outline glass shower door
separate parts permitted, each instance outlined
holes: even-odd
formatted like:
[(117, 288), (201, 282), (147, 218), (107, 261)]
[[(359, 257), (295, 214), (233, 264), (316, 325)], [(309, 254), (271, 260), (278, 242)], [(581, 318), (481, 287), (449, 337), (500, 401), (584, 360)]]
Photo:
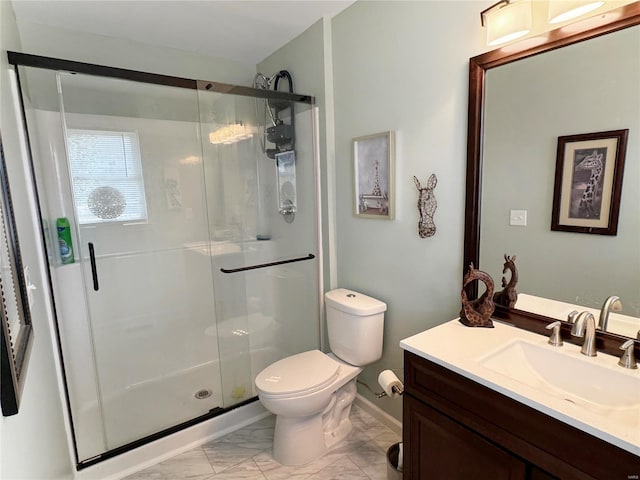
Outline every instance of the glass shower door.
[[(297, 190), (295, 219), (281, 214), (282, 192), (277, 159), (268, 156), (265, 150), (272, 147), (264, 137), (267, 101), (262, 98), (209, 91), (205, 86), (199, 90), (200, 118), (211, 240), (211, 265), (214, 281), (223, 399), (223, 405), (227, 407), (257, 395), (254, 383), (255, 376), (270, 364), (284, 357), (307, 350), (319, 348), (319, 306), (318, 237), (313, 134), (315, 126), (310, 105), (295, 103), (296, 143), (287, 158), (295, 157), (295, 170), (289, 172), (285, 194)], [(292, 259), (302, 260), (282, 264)]]
[[(69, 190), (60, 192), (73, 200), (58, 215), (68, 216), (74, 233), (76, 264), (83, 279), (95, 371), (97, 398), (80, 406), (76, 417), (101, 416), (105, 450), (110, 450), (200, 416), (222, 405), (216, 320), (213, 295), (213, 280), (209, 262), (209, 234), (201, 149), (197, 95), (194, 90), (76, 74), (58, 74), (66, 142), (68, 181), (61, 182)], [(74, 268), (74, 264), (61, 265), (61, 269)]]
[[(95, 457), (171, 428), (256, 398), (254, 378), (264, 367), (283, 357), (319, 347), (320, 290), (316, 185), (318, 164), (314, 148), (315, 118), (308, 103), (296, 102), (293, 108), (276, 101), (280, 119), (289, 123), (295, 114), (295, 143), (285, 151), (286, 161), (265, 151), (265, 111), (272, 104), (242, 87), (243, 94), (187, 89), (29, 67), (20, 67), (44, 231), (45, 235), (78, 462), (95, 462)], [(60, 256), (57, 219), (68, 219), (74, 258)]]

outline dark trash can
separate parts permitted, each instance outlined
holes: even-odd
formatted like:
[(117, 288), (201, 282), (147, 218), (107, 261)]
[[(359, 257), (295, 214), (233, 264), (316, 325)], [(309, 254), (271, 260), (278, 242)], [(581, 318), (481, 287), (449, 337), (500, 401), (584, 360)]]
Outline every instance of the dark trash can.
[(402, 471), (398, 470), (398, 461), (399, 457), (400, 443), (395, 443), (388, 448), (387, 453), (387, 480), (402, 480)]

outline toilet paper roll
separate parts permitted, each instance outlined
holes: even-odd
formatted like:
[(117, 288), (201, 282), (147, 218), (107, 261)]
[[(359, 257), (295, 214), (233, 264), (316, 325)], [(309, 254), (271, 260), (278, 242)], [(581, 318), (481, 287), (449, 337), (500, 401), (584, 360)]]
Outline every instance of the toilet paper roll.
[(392, 398), (396, 398), (400, 396), (404, 389), (402, 383), (394, 373), (390, 370), (385, 370), (379, 373), (378, 382), (388, 396)]

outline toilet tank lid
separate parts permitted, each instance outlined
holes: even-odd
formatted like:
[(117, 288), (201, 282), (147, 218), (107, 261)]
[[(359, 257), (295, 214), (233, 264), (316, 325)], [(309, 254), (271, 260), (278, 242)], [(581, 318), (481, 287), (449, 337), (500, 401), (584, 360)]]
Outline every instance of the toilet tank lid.
[(363, 316), (376, 314), (386, 311), (387, 306), (384, 302), (360, 293), (346, 289), (340, 288), (325, 293), (325, 300), (326, 304), (346, 313)]

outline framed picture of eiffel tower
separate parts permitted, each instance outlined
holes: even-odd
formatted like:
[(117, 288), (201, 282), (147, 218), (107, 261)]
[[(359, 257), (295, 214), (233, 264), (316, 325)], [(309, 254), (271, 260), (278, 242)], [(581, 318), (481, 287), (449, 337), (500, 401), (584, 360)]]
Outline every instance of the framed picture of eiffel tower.
[(622, 182), (628, 130), (609, 131), (558, 137), (552, 218), (551, 230), (607, 235), (617, 235), (618, 219), (620, 207)]
[(395, 183), (395, 132), (389, 131), (360, 137), (353, 138), (354, 191), (354, 215), (358, 217), (390, 220), (394, 219), (395, 209), (394, 187)]

